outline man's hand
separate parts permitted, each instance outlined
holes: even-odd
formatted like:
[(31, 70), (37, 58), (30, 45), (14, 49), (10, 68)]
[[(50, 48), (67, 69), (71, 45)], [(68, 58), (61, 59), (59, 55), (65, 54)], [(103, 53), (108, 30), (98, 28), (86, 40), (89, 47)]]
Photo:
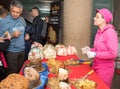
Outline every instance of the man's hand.
[(29, 40), (30, 38), (29, 34), (25, 34), (25, 40)]
[(12, 35), (12, 36), (17, 38), (18, 37), (22, 34), (21, 33), (19, 30), (17, 30), (13, 32)]

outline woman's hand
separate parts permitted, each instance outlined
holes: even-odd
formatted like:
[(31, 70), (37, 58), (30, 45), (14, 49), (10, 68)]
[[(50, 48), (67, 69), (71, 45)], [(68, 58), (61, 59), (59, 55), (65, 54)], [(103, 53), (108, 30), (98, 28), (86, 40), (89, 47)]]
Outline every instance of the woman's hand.
[(82, 48), (81, 47), (82, 53), (83, 54), (87, 54), (88, 51), (90, 51), (90, 47), (86, 46)]

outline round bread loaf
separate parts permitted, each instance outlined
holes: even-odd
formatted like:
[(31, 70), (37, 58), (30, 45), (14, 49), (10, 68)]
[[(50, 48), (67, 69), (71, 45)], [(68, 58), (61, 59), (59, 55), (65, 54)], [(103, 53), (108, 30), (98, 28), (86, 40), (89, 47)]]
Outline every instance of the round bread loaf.
[(23, 76), (22, 75), (13, 73), (12, 75), (11, 73), (8, 77), (1, 81), (0, 85), (0, 89), (28, 89), (29, 83), (28, 79)]
[(32, 89), (36, 87), (40, 84), (40, 75), (38, 71), (31, 67), (26, 67), (24, 70), (24, 75), (27, 79), (28, 77), (29, 83), (29, 89)]

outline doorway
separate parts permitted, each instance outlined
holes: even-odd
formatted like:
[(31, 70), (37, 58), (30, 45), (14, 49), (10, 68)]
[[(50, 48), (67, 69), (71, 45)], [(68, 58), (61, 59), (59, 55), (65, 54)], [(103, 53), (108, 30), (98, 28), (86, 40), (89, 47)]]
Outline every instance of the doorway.
[(114, 18), (113, 22), (114, 27), (115, 26), (117, 33), (118, 31), (118, 36), (120, 39), (120, 0), (114, 0), (113, 4), (114, 3), (113, 7), (114, 5), (113, 14), (113, 20)]

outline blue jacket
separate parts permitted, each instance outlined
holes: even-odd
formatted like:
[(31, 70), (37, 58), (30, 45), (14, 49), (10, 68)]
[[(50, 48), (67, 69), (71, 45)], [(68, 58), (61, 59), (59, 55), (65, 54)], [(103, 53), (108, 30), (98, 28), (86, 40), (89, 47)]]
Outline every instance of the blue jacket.
[(12, 17), (13, 16), (9, 15), (3, 19), (0, 23), (0, 36), (2, 36), (3, 35), (5, 31), (9, 31), (11, 35), (12, 33), (12, 32), (16, 30), (16, 29), (20, 31), (21, 33), (21, 35), (20, 36), (16, 38), (12, 38), (8, 49), (7, 50), (7, 51), (12, 52), (20, 52), (24, 50), (25, 49), (24, 34), (26, 25), (25, 20), (21, 17), (20, 17), (17, 19), (12, 18)]

